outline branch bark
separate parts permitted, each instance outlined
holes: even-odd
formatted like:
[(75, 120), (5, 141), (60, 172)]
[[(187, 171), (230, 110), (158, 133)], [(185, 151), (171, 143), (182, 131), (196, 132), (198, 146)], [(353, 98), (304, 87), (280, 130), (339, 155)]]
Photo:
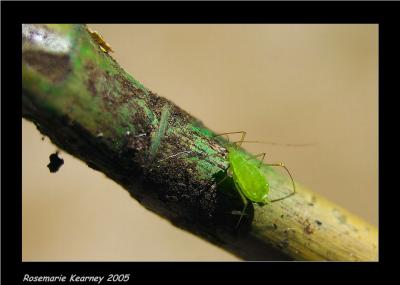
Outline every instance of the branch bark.
[[(377, 260), (377, 229), (349, 212), (298, 184), (296, 195), (276, 203), (263, 206), (251, 204), (239, 230), (234, 230), (238, 217), (231, 212), (242, 208), (242, 202), (229, 179), (217, 186), (216, 182), (223, 178), (228, 164), (225, 157), (226, 140), (213, 138), (214, 132), (204, 126), (201, 122), (172, 103), (149, 90), (122, 69), (110, 54), (103, 52), (98, 43), (90, 35), (85, 25), (22, 25), (22, 116), (35, 123), (40, 132), (46, 135), (59, 147), (87, 163), (89, 167), (102, 172), (125, 188), (140, 204), (176, 225), (208, 240), (247, 260), (260, 260), (273, 259), (363, 261)], [(289, 179), (264, 164), (262, 168), (270, 183), (274, 197), (286, 194), (292, 189)], [(169, 157), (178, 153), (187, 151), (191, 153)]]

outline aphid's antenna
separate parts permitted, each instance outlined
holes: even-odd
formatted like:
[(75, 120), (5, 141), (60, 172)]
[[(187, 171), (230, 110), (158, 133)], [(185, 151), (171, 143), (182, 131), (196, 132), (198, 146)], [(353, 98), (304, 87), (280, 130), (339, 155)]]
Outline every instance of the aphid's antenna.
[[(247, 132), (243, 131), (237, 131), (235, 132), (230, 132), (222, 133), (212, 136), (215, 137), (232, 134), (242, 134), (241, 139), (238, 141), (232, 142), (232, 144), (234, 144), (239, 147), (240, 147), (242, 143), (259, 143), (273, 145), (281, 146), (298, 147), (315, 145), (318, 143), (312, 142), (312, 143), (292, 144), (287, 144), (274, 142), (268, 141), (248, 140), (244, 140), (244, 139), (247, 134)], [(229, 136), (228, 138), (228, 143), (229, 141)]]
[(272, 203), (288, 198), (296, 193), (296, 188), (294, 180), (290, 172), (286, 166), (282, 163), (278, 163), (276, 164), (265, 164), (268, 166), (274, 166), (283, 167), (285, 169), (289, 176), (292, 182), (293, 190), (293, 192), (283, 197), (276, 199), (268, 201)]
[(298, 147), (307, 146), (315, 145), (318, 143), (311, 143), (293, 144), (286, 144), (274, 142), (260, 141), (249, 140), (241, 141), (242, 140), (235, 142), (232, 143), (241, 143), (239, 144), (246, 143), (257, 143), (273, 145), (282, 146), (294, 147)]

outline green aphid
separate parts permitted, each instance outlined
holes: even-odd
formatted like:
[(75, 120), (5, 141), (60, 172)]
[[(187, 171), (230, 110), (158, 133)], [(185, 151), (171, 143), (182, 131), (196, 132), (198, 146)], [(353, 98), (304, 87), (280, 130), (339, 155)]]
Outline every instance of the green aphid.
[[(265, 153), (263, 153), (249, 157), (239, 149), (245, 138), (246, 132), (242, 131), (240, 132), (226, 133), (218, 135), (218, 136), (236, 133), (241, 133), (242, 136), (240, 141), (232, 143), (227, 146), (227, 158), (229, 165), (227, 169), (228, 175), (218, 183), (219, 184), (230, 175), (233, 179), (234, 184), (236, 189), (240, 195), (244, 204), (244, 207), (241, 213), (236, 227), (238, 227), (245, 212), (248, 204), (248, 200), (255, 203), (265, 204), (279, 201), (287, 198), (296, 192), (295, 184), (291, 174), (283, 163), (264, 164), (268, 166), (272, 166), (283, 167), (289, 175), (291, 179), (293, 188), (293, 192), (283, 197), (272, 200), (268, 199), (269, 189), (269, 185), (264, 173), (260, 168), (265, 157)], [(262, 159), (258, 161), (257, 158), (262, 156)], [(257, 160), (256, 164), (253, 160)]]

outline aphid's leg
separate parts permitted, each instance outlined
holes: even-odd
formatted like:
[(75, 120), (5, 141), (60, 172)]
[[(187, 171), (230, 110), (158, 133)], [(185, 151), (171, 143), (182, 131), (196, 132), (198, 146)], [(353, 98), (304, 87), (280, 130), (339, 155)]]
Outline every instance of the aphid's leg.
[(248, 204), (248, 202), (246, 198), (241, 192), (239, 189), (237, 189), (241, 197), (244, 204), (244, 207), (242, 211), (239, 219), (235, 227), (235, 229), (239, 229), (238, 228), (242, 219), (245, 214), (246, 209)]
[(217, 187), (229, 177), (228, 172), (228, 171), (230, 167), (229, 165), (225, 170), (226, 174), (227, 173), (224, 178), (220, 180), (220, 181), (216, 183), (216, 187)]
[(248, 160), (257, 159), (257, 158), (262, 156), (261, 160), (259, 160), (259, 164), (258, 167), (262, 167), (261, 166), (265, 158), (266, 153), (259, 153), (261, 154), (254, 155), (247, 159)]
[(287, 167), (282, 163), (276, 163), (272, 164), (265, 164), (268, 166), (272, 166), (283, 167), (287, 172), (291, 179), (293, 188), (293, 192), (283, 197), (276, 199), (268, 201), (270, 202), (276, 202), (287, 198), (295, 194), (296, 192), (296, 190), (295, 183), (291, 174)]
[[(231, 212), (231, 214), (236, 215), (241, 215), (242, 213), (242, 211), (235, 210)], [(242, 215), (246, 216), (249, 215), (245, 213)]]
[(229, 177), (228, 172), (228, 171), (230, 167), (229, 165), (225, 170), (226, 174), (227, 173), (223, 179), (219, 181), (216, 185), (217, 187), (219, 185)]
[[(213, 137), (216, 137), (225, 135), (234, 134), (241, 134), (241, 139), (237, 142), (233, 142), (238, 146), (240, 146), (244, 140), (245, 137), (247, 133), (244, 131), (238, 131), (236, 132), (230, 132), (218, 134)], [(229, 138), (228, 136), (228, 140), (229, 142)]]

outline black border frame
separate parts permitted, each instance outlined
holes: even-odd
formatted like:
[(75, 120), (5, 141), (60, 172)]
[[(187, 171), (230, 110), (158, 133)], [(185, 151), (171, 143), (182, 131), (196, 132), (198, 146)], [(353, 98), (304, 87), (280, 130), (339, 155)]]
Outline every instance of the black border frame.
[[(267, 274), (266, 282), (272, 282), (273, 278), (286, 281), (291, 274), (295, 279), (303, 276), (304, 281), (321, 280), (306, 270), (315, 266), (320, 270), (333, 266), (339, 268), (341, 272), (357, 272), (354, 277), (363, 275), (367, 278), (374, 273), (386, 262), (385, 251), (389, 242), (382, 242), (385, 238), (384, 227), (390, 223), (390, 218), (385, 213), (384, 209), (390, 209), (392, 205), (382, 206), (387, 203), (395, 203), (395, 199), (386, 199), (382, 190), (384, 181), (390, 181), (390, 171), (395, 171), (387, 163), (388, 147), (384, 147), (382, 141), (390, 139), (384, 132), (385, 127), (392, 126), (396, 129), (395, 110), (391, 110), (395, 105), (386, 102), (389, 93), (394, 93), (395, 83), (395, 51), (399, 47), (392, 41), (398, 34), (396, 26), (400, 5), (395, 2), (114, 2), (3, 2), (1, 3), (2, 11), (1, 27), (2, 37), (2, 109), (1, 113), (2, 139), (2, 199), (1, 210), (2, 232), (2, 281), (6, 284), (22, 284), (23, 274), (28, 273), (34, 275), (79, 273), (83, 274), (132, 273), (131, 284), (141, 281), (152, 281), (156, 279), (175, 282), (179, 279), (190, 281), (213, 280), (216, 274), (225, 280), (230, 279), (247, 281)], [(379, 23), (379, 210), (379, 251), (380, 261), (369, 263), (316, 263), (236, 262), (232, 263), (184, 262), (22, 262), (22, 192), (21, 171), (21, 96), (21, 48), (21, 23), (39, 23), (40, 22), (69, 23), (73, 22), (94, 23), (268, 23)], [(341, 274), (335, 275), (330, 272), (331, 279), (343, 280)], [(369, 268), (366, 276), (364, 267)], [(278, 274), (277, 270), (282, 270), (282, 274)]]

